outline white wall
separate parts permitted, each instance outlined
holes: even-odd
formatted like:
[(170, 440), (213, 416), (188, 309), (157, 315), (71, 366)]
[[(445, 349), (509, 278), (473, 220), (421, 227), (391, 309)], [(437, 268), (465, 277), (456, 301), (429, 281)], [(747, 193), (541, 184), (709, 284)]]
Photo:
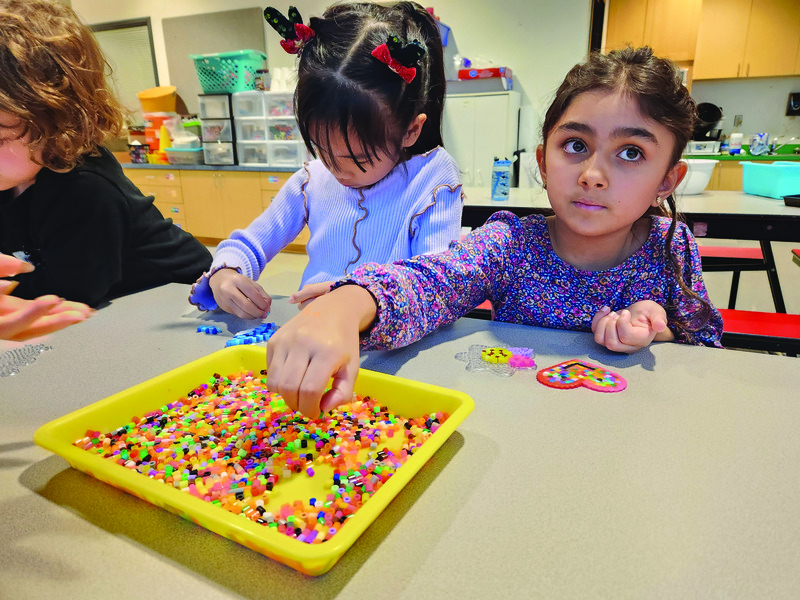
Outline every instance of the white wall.
[(723, 108), (723, 134), (729, 135), (733, 129), (734, 115), (741, 114), (744, 120), (738, 131), (745, 134), (745, 141), (749, 140), (750, 134), (758, 132), (767, 132), (771, 138), (778, 137), (781, 142), (793, 136), (800, 138), (800, 116), (785, 116), (789, 92), (800, 93), (800, 77), (741, 79), (695, 81), (692, 86), (692, 96), (698, 102), (709, 102)]
[[(437, 0), (431, 3), (440, 19), (452, 29), (460, 53), (468, 58), (482, 56), (513, 70), (515, 89), (522, 93), (522, 119), (519, 146), (530, 149), (538, 142), (541, 120), (556, 88), (570, 67), (585, 57), (588, 47), (591, 0), (508, 0), (504, 2), (492, 2), (485, 0)], [(164, 18), (254, 7), (263, 8), (268, 3), (251, 0), (101, 0), (72, 0), (73, 9), (89, 24), (146, 17), (151, 17), (157, 66), (161, 85), (169, 85), (169, 76), (161, 22)], [(292, 66), (295, 57), (280, 49), (278, 36), (265, 22), (269, 68)], [(333, 0), (296, 0), (290, 4), (296, 5), (305, 21), (310, 16), (320, 15)], [(277, 8), (288, 8), (288, 4)]]

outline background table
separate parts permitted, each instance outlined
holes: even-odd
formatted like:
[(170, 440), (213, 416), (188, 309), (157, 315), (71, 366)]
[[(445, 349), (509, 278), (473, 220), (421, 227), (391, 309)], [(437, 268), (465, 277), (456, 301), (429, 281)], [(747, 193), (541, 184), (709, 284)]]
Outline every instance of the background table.
[[(211, 314), (200, 317), (185, 303), (189, 287), (175, 284), (116, 300), (87, 321), (45, 339), (52, 348), (12, 377), (0, 378), (0, 598), (89, 598), (104, 594), (136, 599), (159, 589), (164, 597), (175, 598), (612, 598), (800, 597), (800, 435), (800, 371), (794, 358), (659, 343), (633, 356), (613, 354), (595, 345), (587, 334), (464, 319), (403, 350), (364, 353), (361, 366), (464, 391), (475, 397), (476, 410), (326, 576), (308, 577), (68, 467), (65, 461), (32, 444), (33, 433), (43, 423), (223, 347), (226, 338), (195, 333), (198, 323), (217, 323), (234, 332), (253, 324)], [(550, 389), (536, 382), (534, 372), (518, 372), (510, 377), (468, 371), (454, 356), (474, 344), (533, 347), (540, 368), (576, 357), (604, 365), (626, 377), (630, 387), (620, 394)], [(276, 299), (272, 319), (282, 325), (297, 309)], [(0, 341), (0, 351), (20, 345)]]

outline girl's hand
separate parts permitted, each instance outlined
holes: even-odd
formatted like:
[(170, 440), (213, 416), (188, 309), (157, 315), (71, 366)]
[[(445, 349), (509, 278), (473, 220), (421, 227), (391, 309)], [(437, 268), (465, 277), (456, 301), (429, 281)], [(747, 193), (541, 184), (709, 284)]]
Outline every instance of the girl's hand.
[(629, 307), (618, 312), (611, 311), (608, 307), (603, 307), (595, 316), (592, 322), (592, 330), (597, 343), (613, 351), (628, 353), (633, 353), (647, 346), (655, 339), (659, 341), (667, 341), (675, 339), (667, 327), (667, 315), (663, 307), (652, 301), (647, 300), (635, 303)]
[(93, 312), (91, 308), (84, 304), (62, 300), (56, 296), (45, 296), (30, 300), (23, 299), (7, 295), (16, 286), (8, 285), (15, 282), (0, 282), (0, 339), (15, 341), (22, 341), (54, 332), (87, 319)]
[(227, 312), (244, 319), (254, 319), (266, 317), (269, 313), (271, 305), (271, 298), (258, 283), (231, 268), (222, 268), (212, 275), (208, 281), (218, 306)]
[[(298, 410), (310, 418), (318, 418), (322, 411), (328, 411), (337, 406), (351, 401), (359, 366), (359, 332), (365, 330), (374, 320), (377, 309), (372, 295), (366, 289), (353, 285), (347, 285), (322, 295), (279, 329), (270, 339), (267, 346), (267, 387), (282, 396), (290, 408)], [(325, 391), (332, 377), (331, 389)]]
[(331, 281), (312, 284), (308, 284), (290, 296), (288, 300), (291, 303), (299, 304), (298, 309), (301, 310), (305, 308), (311, 301), (320, 296), (329, 292), (331, 287), (334, 282)]
[[(0, 280), (0, 339), (15, 341), (22, 341), (57, 331), (87, 318), (93, 313), (92, 309), (85, 304), (65, 301), (55, 296), (45, 296), (30, 300), (9, 296), (18, 283), (14, 281)], [(0, 277), (30, 272), (34, 270), (33, 265), (4, 254), (0, 254)]]

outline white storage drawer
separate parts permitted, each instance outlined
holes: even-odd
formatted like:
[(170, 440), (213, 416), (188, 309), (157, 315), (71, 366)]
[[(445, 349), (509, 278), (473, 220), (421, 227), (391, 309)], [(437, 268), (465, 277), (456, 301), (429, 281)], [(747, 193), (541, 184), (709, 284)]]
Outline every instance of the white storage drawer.
[(296, 141), (301, 139), (296, 119), (293, 117), (269, 117), (267, 122), (268, 132), (268, 139), (278, 141)]
[(236, 164), (236, 159), (233, 142), (223, 142), (211, 143), (203, 142), (204, 163), (210, 165), (231, 165)]
[(289, 92), (266, 92), (266, 114), (271, 117), (280, 116), (294, 116), (293, 93)]
[(264, 141), (239, 141), (237, 145), (238, 160), (240, 165), (255, 165), (262, 166), (268, 164), (268, 142)]
[(264, 141), (268, 139), (268, 123), (267, 118), (263, 117), (238, 117), (234, 119), (236, 132), (237, 141)]
[(200, 119), (228, 119), (231, 117), (230, 108), (230, 97), (226, 94), (221, 94), (217, 95), (198, 95), (199, 108), (198, 115)]
[(262, 117), (266, 115), (266, 109), (267, 97), (266, 92), (258, 90), (253, 90), (249, 91), (237, 92), (232, 95), (233, 113), (234, 118), (245, 117)]
[(292, 141), (270, 141), (268, 144), (268, 165), (274, 167), (300, 167), (305, 157), (305, 148), (302, 142)]
[(233, 129), (230, 120), (201, 120), (202, 138), (203, 142), (233, 142)]

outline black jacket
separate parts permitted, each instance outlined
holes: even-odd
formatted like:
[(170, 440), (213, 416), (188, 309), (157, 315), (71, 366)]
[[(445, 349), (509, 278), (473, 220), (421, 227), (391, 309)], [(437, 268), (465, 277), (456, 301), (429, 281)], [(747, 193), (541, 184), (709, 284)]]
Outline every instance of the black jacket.
[(124, 174), (120, 165), (108, 150), (101, 148), (99, 157), (87, 156), (84, 163), (67, 173), (59, 173), (43, 168), (37, 175), (35, 183), (16, 198), (11, 198), (11, 191), (0, 191), (0, 252), (7, 254), (24, 253), (36, 268), (32, 273), (16, 276), (19, 284), (12, 294), (26, 299), (52, 293), (70, 300), (96, 305), (102, 300), (173, 282), (193, 283), (209, 268), (212, 259), (207, 249), (191, 235), (173, 224), (171, 219), (165, 219), (153, 204), (153, 198), (144, 196)]

